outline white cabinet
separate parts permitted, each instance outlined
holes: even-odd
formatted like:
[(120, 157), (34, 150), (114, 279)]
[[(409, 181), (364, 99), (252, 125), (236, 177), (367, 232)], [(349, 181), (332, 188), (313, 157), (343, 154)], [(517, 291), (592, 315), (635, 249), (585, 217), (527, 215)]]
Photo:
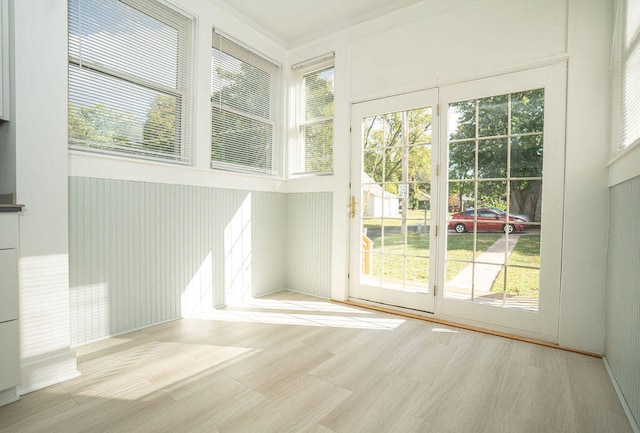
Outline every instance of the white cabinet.
[(0, 212), (0, 406), (9, 403), (18, 399), (16, 387), (19, 383), (19, 356), (18, 333), (18, 290), (17, 267), (17, 223), (18, 215), (14, 212)]
[(2, 350), (0, 350), (0, 405), (2, 405), (17, 400), (17, 393), (15, 388), (19, 382), (18, 346), (18, 325), (16, 320), (0, 323), (0, 339)]
[(10, 106), (9, 57), (9, 7), (8, 0), (0, 0), (0, 120), (9, 120), (10, 112)]
[(17, 320), (18, 312), (18, 299), (16, 263), (17, 264), (16, 249), (0, 249), (0, 323), (13, 320)]

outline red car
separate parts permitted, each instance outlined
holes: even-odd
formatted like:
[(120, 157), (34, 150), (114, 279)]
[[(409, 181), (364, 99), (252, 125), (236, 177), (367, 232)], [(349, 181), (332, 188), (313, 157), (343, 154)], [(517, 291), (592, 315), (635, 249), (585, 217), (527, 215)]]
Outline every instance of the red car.
[(479, 208), (476, 210), (469, 210), (452, 214), (451, 219), (448, 225), (448, 228), (457, 232), (462, 233), (474, 230), (474, 214), (477, 210), (477, 231), (507, 231), (511, 233), (519, 231), (524, 231), (526, 227), (523, 223), (524, 219), (510, 214), (508, 224), (506, 224), (506, 212), (500, 212), (487, 208)]

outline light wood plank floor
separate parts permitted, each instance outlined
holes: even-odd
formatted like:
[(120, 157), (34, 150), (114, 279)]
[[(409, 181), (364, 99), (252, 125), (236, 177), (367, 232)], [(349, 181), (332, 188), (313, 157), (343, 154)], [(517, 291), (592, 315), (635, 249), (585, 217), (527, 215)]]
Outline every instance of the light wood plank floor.
[(217, 311), (207, 317), (184, 319), (83, 346), (78, 349), (80, 377), (24, 396), (19, 402), (0, 408), (0, 432), (189, 432), (226, 433), (239, 432), (452, 433), (632, 432), (600, 359), (398, 316), (330, 303), (297, 293), (280, 292), (239, 307)]

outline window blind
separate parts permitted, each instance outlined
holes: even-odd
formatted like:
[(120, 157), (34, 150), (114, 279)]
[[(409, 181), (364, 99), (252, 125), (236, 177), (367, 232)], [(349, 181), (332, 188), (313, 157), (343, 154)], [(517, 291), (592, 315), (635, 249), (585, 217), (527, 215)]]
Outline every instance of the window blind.
[(614, 69), (617, 80), (616, 87), (617, 125), (618, 137), (615, 151), (619, 152), (640, 141), (640, 0), (620, 0), (618, 5), (616, 29), (617, 57), (614, 61)]
[(193, 32), (191, 19), (153, 0), (69, 0), (69, 148), (182, 163), (191, 163), (190, 119), (192, 72), (192, 46)]
[(279, 66), (246, 48), (233, 40), (215, 31), (212, 42), (211, 105), (212, 133), (211, 167), (226, 170), (273, 175), (279, 174), (274, 137), (276, 132), (275, 105), (279, 75)]

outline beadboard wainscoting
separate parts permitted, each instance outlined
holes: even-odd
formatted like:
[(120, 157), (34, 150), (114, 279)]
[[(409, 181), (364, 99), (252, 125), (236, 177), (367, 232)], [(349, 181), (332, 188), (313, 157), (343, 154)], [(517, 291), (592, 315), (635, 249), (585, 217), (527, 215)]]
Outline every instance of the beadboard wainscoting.
[(333, 208), (332, 203), (333, 197), (331, 193), (293, 193), (288, 195), (287, 256), (287, 281), (289, 289), (326, 299), (330, 298), (331, 271), (332, 225)]
[[(72, 344), (76, 345), (233, 303), (248, 295), (259, 296), (286, 287), (287, 194), (102, 179), (70, 177), (69, 184), (70, 289)], [(295, 225), (310, 224), (297, 221)]]
[(610, 188), (610, 212), (608, 266), (607, 284), (606, 341), (605, 353), (612, 372), (636, 422), (640, 424), (640, 268), (640, 226), (639, 222), (640, 208), (640, 177), (636, 177)]

